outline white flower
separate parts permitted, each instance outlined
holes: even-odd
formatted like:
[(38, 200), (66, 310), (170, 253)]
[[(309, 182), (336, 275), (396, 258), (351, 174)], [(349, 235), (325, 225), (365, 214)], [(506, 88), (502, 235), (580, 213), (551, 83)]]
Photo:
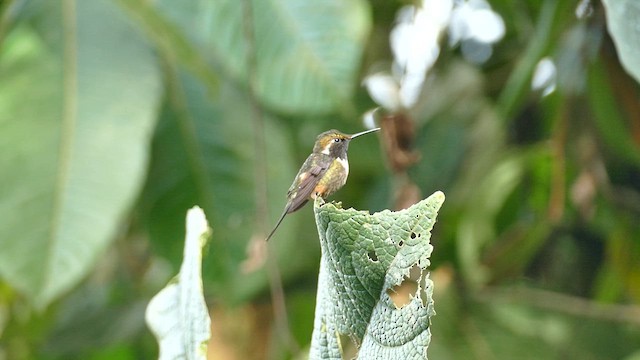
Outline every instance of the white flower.
[(492, 54), (492, 45), (504, 37), (505, 31), (505, 25), (503, 20), (500, 15), (493, 11), (488, 3), (484, 0), (468, 0), (457, 3), (452, 13), (449, 28), (449, 42), (451, 46), (461, 43), (461, 48), (463, 55), (468, 60), (475, 63), (481, 63), (487, 60)]
[(533, 90), (542, 90), (542, 97), (546, 96), (550, 94), (555, 90), (556, 86), (556, 82), (557, 72), (556, 67), (554, 63), (549, 57), (545, 57), (540, 60), (536, 66), (532, 79), (532, 83), (531, 86)]
[(403, 71), (400, 80), (400, 98), (403, 108), (409, 108), (416, 104), (428, 71), (436, 61), (440, 52), (439, 38), (449, 22), (453, 5), (452, 0), (423, 0), (421, 7), (411, 7), (411, 10), (402, 10), (398, 18), (398, 23), (392, 32), (390, 39), (395, 58), (394, 67)]
[(370, 96), (377, 104), (390, 111), (396, 111), (401, 108), (400, 93), (399, 85), (396, 79), (390, 75), (383, 73), (378, 73), (368, 76), (364, 79), (363, 83), (368, 91)]
[(373, 108), (375, 109), (368, 110), (363, 116), (362, 120), (363, 124), (366, 129), (372, 129), (378, 126), (377, 123), (375, 114), (380, 109), (378, 108)]
[(468, 40), (474, 40), (481, 43), (492, 44), (502, 39), (505, 33), (505, 25), (500, 15), (494, 12), (486, 1), (482, 0), (465, 1), (456, 6), (453, 11), (451, 17), (451, 22), (449, 28), (450, 43), (453, 45), (461, 41)]
[(575, 14), (578, 19), (584, 19), (590, 17), (593, 13), (593, 7), (590, 0), (581, 0), (578, 4), (575, 10)]
[(464, 56), (471, 61), (478, 63), (484, 62), (491, 56), (492, 50), (491, 44), (497, 42), (504, 36), (505, 26), (501, 17), (493, 11), (485, 0), (454, 0), (428, 0), (423, 0), (420, 6), (406, 6), (400, 9), (396, 18), (396, 24), (390, 33), (390, 43), (394, 58), (391, 74), (378, 73), (368, 76), (363, 82), (373, 100), (387, 110), (394, 111), (412, 108), (418, 100), (428, 72), (435, 63), (440, 53), (439, 41), (442, 33), (448, 26), (451, 46), (462, 42), (461, 50)]

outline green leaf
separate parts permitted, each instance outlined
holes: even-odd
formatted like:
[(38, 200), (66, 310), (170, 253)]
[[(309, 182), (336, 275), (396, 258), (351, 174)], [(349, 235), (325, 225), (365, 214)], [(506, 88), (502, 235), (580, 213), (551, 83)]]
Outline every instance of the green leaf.
[[(507, 22), (513, 22), (516, 28), (521, 28), (522, 33), (515, 36), (520, 37), (526, 37), (524, 42), (517, 41), (511, 45), (519, 48), (516, 61), (512, 61), (513, 67), (505, 84), (500, 86), (501, 90), (497, 103), (497, 109), (502, 121), (506, 124), (514, 121), (525, 104), (531, 91), (531, 80), (538, 62), (544, 57), (550, 54), (557, 45), (557, 40), (565, 38), (564, 32), (568, 24), (572, 23), (566, 20), (575, 17), (575, 4), (567, 1), (544, 0), (530, 3), (535, 9), (539, 8), (539, 12), (536, 16), (535, 28), (531, 28), (527, 21), (517, 16), (510, 19), (503, 15)], [(510, 1), (509, 6), (514, 6)]]
[(160, 360), (167, 359), (207, 359), (207, 345), (211, 336), (210, 329), (211, 322), (204, 297), (201, 273), (202, 257), (202, 249), (205, 245), (210, 235), (210, 229), (202, 209), (196, 206), (187, 212), (187, 225), (182, 266), (177, 277), (151, 299), (146, 311), (146, 322), (160, 344)]
[(607, 75), (605, 67), (599, 62), (595, 62), (590, 68), (588, 80), (588, 86), (589, 106), (593, 114), (593, 119), (604, 141), (612, 151), (616, 153), (617, 157), (636, 164), (640, 164), (640, 149), (631, 136), (629, 136), (631, 130), (625, 119), (620, 102), (615, 96), (611, 86), (611, 82), (607, 80)]
[[(343, 210), (330, 203), (321, 205), (318, 200), (314, 207), (322, 251), (315, 322), (309, 359), (342, 359), (344, 346), (340, 338), (351, 338), (357, 343), (362, 341), (359, 357), (363, 359), (425, 359), (430, 337), (430, 317), (434, 315), (432, 295), (433, 285), (423, 271), (431, 264), (429, 259), (433, 248), (430, 242), (430, 233), (444, 199), (443, 192), (437, 192), (406, 210), (395, 212), (387, 210), (371, 215), (367, 212), (351, 209)], [(399, 286), (413, 277), (412, 270), (419, 272), (416, 290), (405, 304), (398, 305), (390, 296)]]
[(607, 27), (615, 44), (620, 60), (626, 71), (634, 77), (640, 83), (640, 46), (640, 27), (637, 25), (640, 18), (640, 3), (636, 0), (602, 0), (606, 10)]
[(89, 271), (116, 233), (120, 221), (136, 196), (146, 170), (148, 144), (155, 121), (155, 114), (159, 96), (159, 79), (154, 58), (146, 45), (119, 10), (106, 0), (36, 2), (32, 3), (40, 28), (39, 34), (23, 25), (12, 31), (3, 45), (0, 61), (0, 162), (0, 235), (0, 273), (5, 280), (28, 296), (37, 306), (42, 307), (76, 284)]
[(498, 214), (508, 199), (510, 195), (522, 180), (525, 168), (526, 153), (512, 153), (497, 160), (491, 168), (487, 169), (483, 179), (475, 184), (475, 190), (466, 200), (466, 208), (457, 231), (457, 243), (458, 257), (463, 274), (470, 283), (475, 285), (485, 283), (489, 276), (489, 270), (481, 262), (483, 249), (494, 241), (498, 235), (493, 225)]
[[(118, 0), (118, 2), (129, 14), (145, 32), (154, 44), (160, 54), (170, 62), (177, 62), (186, 68), (202, 81), (211, 93), (216, 93), (218, 88), (219, 82), (218, 77), (200, 50), (190, 42), (186, 35), (181, 31), (169, 20), (156, 10), (150, 2), (146, 0)], [(175, 4), (183, 4), (183, 1), (173, 3)]]
[(544, 55), (551, 43), (554, 23), (564, 19), (560, 16), (561, 12), (559, 9), (562, 5), (560, 2), (549, 0), (542, 2), (535, 30), (531, 38), (515, 66), (501, 92), (498, 102), (498, 109), (502, 117), (503, 121), (507, 122), (511, 120), (528, 92), (530, 79), (538, 62)]
[[(256, 93), (264, 104), (285, 112), (310, 113), (325, 113), (338, 109), (348, 101), (353, 93), (360, 67), (360, 60), (371, 24), (367, 2), (360, 0), (266, 0), (250, 1), (224, 0), (213, 2), (205, 0), (189, 0), (185, 1), (159, 0), (156, 5), (158, 9), (188, 33), (195, 43), (228, 73), (243, 82), (247, 81), (248, 42), (246, 29), (253, 27), (253, 47), (256, 58)], [(254, 22), (248, 27), (245, 6), (251, 6)]]

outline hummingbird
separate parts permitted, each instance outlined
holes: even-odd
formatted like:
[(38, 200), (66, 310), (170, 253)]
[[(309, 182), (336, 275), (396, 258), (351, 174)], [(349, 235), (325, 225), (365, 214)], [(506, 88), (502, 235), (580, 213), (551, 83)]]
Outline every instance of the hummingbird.
[(315, 199), (319, 196), (323, 198), (327, 197), (339, 190), (346, 182), (349, 171), (349, 166), (347, 158), (347, 153), (350, 141), (360, 136), (380, 130), (380, 127), (349, 135), (334, 129), (321, 133), (317, 138), (312, 151), (301, 167), (287, 193), (287, 202), (283, 212), (273, 229), (266, 239), (268, 241), (273, 235), (287, 214), (293, 213), (301, 208), (311, 199)]

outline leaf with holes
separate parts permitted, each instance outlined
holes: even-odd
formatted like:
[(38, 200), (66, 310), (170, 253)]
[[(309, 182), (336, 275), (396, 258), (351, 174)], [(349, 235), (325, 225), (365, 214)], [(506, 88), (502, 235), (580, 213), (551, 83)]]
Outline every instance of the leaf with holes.
[(430, 337), (430, 318), (435, 314), (432, 297), (433, 284), (424, 270), (431, 264), (429, 259), (433, 248), (430, 242), (430, 233), (444, 199), (443, 192), (437, 192), (406, 210), (395, 212), (387, 210), (372, 215), (366, 212), (352, 209), (343, 210), (331, 203), (323, 204), (317, 201), (314, 208), (322, 250), (315, 320), (311, 346), (310, 359), (340, 359), (350, 356), (345, 340), (353, 342), (359, 349), (358, 359), (425, 359)]

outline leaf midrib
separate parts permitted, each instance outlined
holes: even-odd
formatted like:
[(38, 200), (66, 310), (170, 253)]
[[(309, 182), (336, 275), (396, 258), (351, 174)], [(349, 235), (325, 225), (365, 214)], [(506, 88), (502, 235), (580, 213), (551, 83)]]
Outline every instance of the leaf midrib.
[(66, 205), (66, 194), (69, 181), (75, 131), (77, 122), (78, 98), (78, 72), (76, 0), (62, 0), (62, 7), (62, 86), (62, 96), (61, 125), (59, 137), (58, 158), (58, 165), (54, 187), (53, 202), (51, 212), (50, 230), (46, 247), (41, 288), (39, 297), (46, 288), (51, 276), (54, 275), (53, 267), (55, 248), (60, 240), (61, 219)]
[(329, 90), (330, 88), (329, 96), (331, 96), (332, 100), (339, 104), (342, 103), (341, 96), (343, 92), (337, 84), (337, 80), (329, 70), (315, 50), (313, 46), (310, 45), (310, 41), (301, 36), (302, 32), (301, 28), (298, 25), (297, 19), (291, 15), (283, 0), (272, 0), (270, 1), (274, 6), (275, 13), (278, 13), (282, 24), (286, 24), (286, 27), (292, 31), (289, 34), (292, 39), (296, 39), (295, 44), (296, 42), (298, 48), (303, 50), (302, 53), (307, 62), (313, 64), (312, 68), (317, 70), (314, 72), (319, 75), (319, 79), (331, 79), (331, 81), (322, 81)]

